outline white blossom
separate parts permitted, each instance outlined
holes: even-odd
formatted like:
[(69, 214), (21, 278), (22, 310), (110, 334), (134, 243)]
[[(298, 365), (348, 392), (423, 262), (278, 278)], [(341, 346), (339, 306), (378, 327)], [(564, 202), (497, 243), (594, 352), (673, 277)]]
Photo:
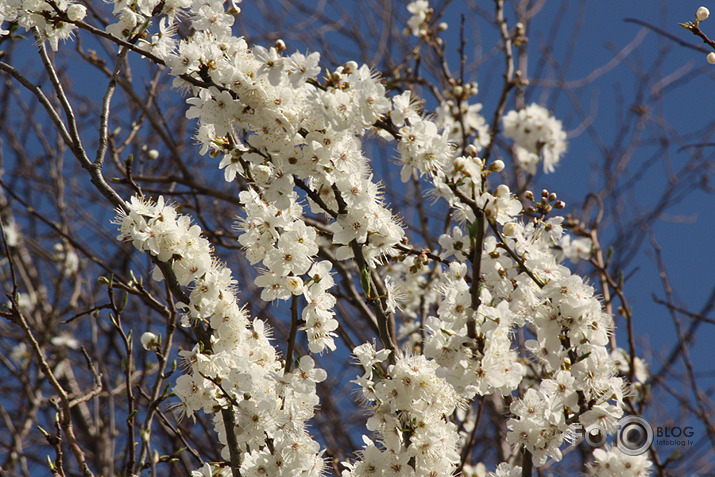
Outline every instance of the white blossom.
[(566, 134), (563, 130), (561, 122), (549, 114), (548, 110), (537, 104), (531, 104), (519, 111), (510, 111), (503, 117), (504, 135), (509, 138), (513, 139), (517, 149), (517, 160), (526, 171), (533, 175), (536, 171), (536, 166), (539, 162), (543, 162), (543, 169), (545, 173), (553, 172), (562, 155), (566, 150)]

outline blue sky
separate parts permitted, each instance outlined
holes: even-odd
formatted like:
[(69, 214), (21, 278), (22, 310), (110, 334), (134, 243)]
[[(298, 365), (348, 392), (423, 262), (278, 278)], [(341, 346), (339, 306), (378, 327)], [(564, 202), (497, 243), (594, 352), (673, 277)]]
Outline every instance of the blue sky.
[[(646, 33), (640, 45), (620, 64), (602, 75), (591, 85), (577, 92), (594, 113), (593, 125), (605, 142), (612, 141), (619, 133), (614, 117), (622, 99), (629, 105), (638, 90), (633, 65), (642, 65), (647, 69), (660, 53), (662, 47), (670, 48), (661, 68), (661, 75), (684, 81), (689, 75), (696, 78), (667, 92), (661, 106), (663, 117), (675, 134), (687, 136), (712, 124), (715, 102), (713, 72), (698, 75), (698, 70), (711, 70), (703, 54), (674, 44), (651, 31)], [(676, 22), (690, 20), (699, 3), (693, 2), (664, 2), (660, 7), (651, 2), (585, 2), (584, 19), (576, 35), (571, 31), (576, 21), (577, 6), (553, 12), (545, 11), (535, 18), (537, 27), (542, 21), (545, 27), (562, 14), (557, 43), (566, 48), (569, 42), (577, 41), (576, 56), (565, 80), (572, 81), (582, 78), (611, 61), (614, 53), (642, 34), (642, 27), (624, 20), (628, 18), (637, 18), (661, 28), (696, 45), (700, 41), (678, 26)], [(655, 238), (660, 245), (676, 296), (686, 305), (696, 310), (702, 306), (714, 284), (711, 271), (715, 263), (713, 251), (715, 213), (712, 194), (697, 191), (668, 212), (654, 227)], [(672, 344), (672, 324), (664, 308), (653, 303), (650, 295), (654, 293), (663, 298), (663, 291), (653, 256), (649, 252), (650, 246), (647, 242), (629, 268), (637, 268), (627, 286), (636, 317), (636, 328), (640, 337), (656, 349)], [(598, 163), (602, 158), (587, 133), (570, 137), (569, 151), (553, 176), (541, 178), (552, 185), (568, 203), (579, 203), (584, 191), (594, 179), (588, 172), (591, 164)], [(665, 186), (667, 170), (664, 160), (645, 175), (634, 199), (644, 205), (651, 203)], [(680, 150), (681, 146), (675, 143), (668, 148), (668, 158), (676, 168), (688, 159), (689, 150)], [(558, 97), (552, 108), (558, 118), (574, 117), (567, 102)], [(636, 164), (647, 159), (655, 151), (652, 146), (644, 145), (635, 152), (632, 160)], [(712, 134), (704, 136), (691, 135), (684, 143), (713, 142)], [(706, 343), (714, 336), (710, 326), (710, 333), (698, 338), (699, 343)], [(554, 93), (543, 89), (541, 97), (553, 102)], [(705, 148), (702, 152), (712, 159), (715, 148)], [(705, 22), (701, 26), (706, 33), (710, 24)], [(618, 87), (622, 98), (614, 96)], [(711, 29), (715, 35), (715, 20)]]

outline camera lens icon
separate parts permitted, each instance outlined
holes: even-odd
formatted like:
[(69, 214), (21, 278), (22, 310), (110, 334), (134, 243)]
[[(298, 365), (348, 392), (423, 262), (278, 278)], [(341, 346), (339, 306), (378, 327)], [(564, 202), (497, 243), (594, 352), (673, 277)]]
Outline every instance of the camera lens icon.
[(647, 451), (653, 441), (653, 430), (648, 421), (638, 416), (627, 416), (619, 421), (620, 426), (616, 436), (617, 444), (617, 448), (626, 455), (633, 456), (640, 455)]

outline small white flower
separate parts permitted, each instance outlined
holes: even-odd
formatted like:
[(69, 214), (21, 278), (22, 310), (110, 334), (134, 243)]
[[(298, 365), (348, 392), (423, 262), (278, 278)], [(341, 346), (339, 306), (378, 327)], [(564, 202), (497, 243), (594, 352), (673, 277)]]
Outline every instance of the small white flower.
[(18, 226), (16, 224), (11, 218), (2, 224), (2, 228), (4, 233), (6, 244), (7, 242), (8, 247), (13, 247), (17, 246), (20, 241), (21, 237)]
[(16, 363), (16, 364), (21, 365), (32, 356), (27, 346), (23, 341), (14, 347), (13, 348), (10, 354), (10, 359)]
[(711, 64), (715, 64), (715, 52), (710, 52), (707, 56), (706, 58), (708, 63)]
[(73, 337), (66, 334), (65, 334), (51, 338), (50, 342), (54, 345), (58, 347), (66, 347), (72, 349), (79, 349), (80, 345), (79, 341)]
[(309, 355), (303, 355), (299, 361), (299, 365), (295, 370), (295, 374), (297, 378), (293, 382), (293, 387), (296, 392), (306, 394), (312, 392), (315, 388), (315, 384), (324, 381), (327, 377), (327, 372), (320, 368), (315, 367), (315, 362)]

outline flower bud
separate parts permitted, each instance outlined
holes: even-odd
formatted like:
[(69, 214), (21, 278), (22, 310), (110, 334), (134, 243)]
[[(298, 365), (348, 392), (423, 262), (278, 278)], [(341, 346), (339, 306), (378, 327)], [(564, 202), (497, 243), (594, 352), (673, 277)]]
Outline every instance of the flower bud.
[(290, 290), (293, 295), (298, 295), (303, 294), (304, 284), (301, 278), (296, 276), (288, 276), (285, 283), (286, 287)]
[(280, 53), (286, 50), (287, 47), (282, 39), (277, 39), (274, 45), (274, 47), (278, 53)]
[(82, 5), (78, 4), (73, 4), (68, 7), (67, 12), (68, 19), (73, 22), (80, 21), (85, 18), (86, 14), (86, 7)]
[(465, 153), (470, 156), (472, 157), (476, 157), (478, 151), (476, 147), (472, 144), (469, 144), (465, 149)]
[(343, 69), (343, 73), (349, 74), (355, 72), (358, 68), (358, 64), (354, 61), (351, 60), (346, 63)]
[(706, 7), (702, 6), (697, 9), (696, 14), (696, 19), (700, 22), (704, 21), (705, 20), (709, 17), (710, 12), (709, 11)]
[(144, 332), (141, 337), (141, 343), (145, 350), (149, 350), (153, 349), (160, 344), (160, 337), (153, 333), (149, 332)]
[(524, 197), (527, 199), (525, 200), (533, 201), (534, 200), (534, 196), (532, 191), (528, 190), (527, 190), (524, 195)]
[(516, 226), (514, 223), (510, 222), (510, 223), (505, 224), (502, 229), (502, 231), (504, 235), (509, 237), (514, 236), (514, 235), (516, 231)]
[(152, 149), (147, 152), (147, 158), (151, 160), (154, 160), (158, 158), (159, 157), (159, 153), (156, 149)]
[(504, 184), (500, 184), (496, 189), (494, 195), (501, 198), (501, 197), (505, 197), (509, 195), (510, 191), (509, 187), (508, 186)]
[(707, 56), (706, 58), (708, 63), (711, 64), (715, 64), (715, 52), (710, 52)]
[(555, 201), (557, 198), (557, 197), (556, 193), (553, 193), (553, 192), (549, 194), (548, 201), (551, 202)]
[(489, 165), (489, 171), (494, 172), (500, 172), (504, 169), (505, 165), (503, 161), (499, 160), (496, 160)]

